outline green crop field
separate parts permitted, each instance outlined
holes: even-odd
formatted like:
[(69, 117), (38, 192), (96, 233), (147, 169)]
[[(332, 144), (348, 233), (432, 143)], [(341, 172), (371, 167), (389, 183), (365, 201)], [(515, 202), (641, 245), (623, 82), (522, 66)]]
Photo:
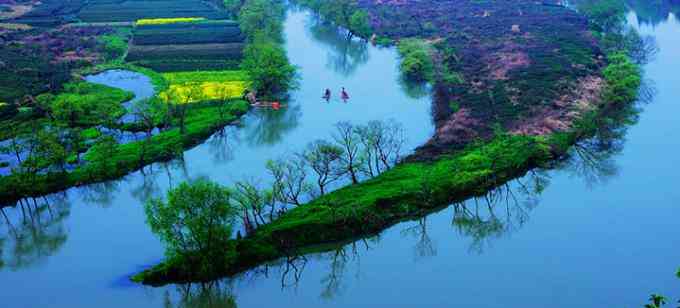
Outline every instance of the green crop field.
[(243, 42), (244, 38), (237, 23), (230, 21), (221, 21), (217, 22), (181, 23), (158, 25), (138, 26), (135, 31), (133, 40), (135, 45), (156, 45), (179, 44), (197, 44), (220, 43), (238, 43)]
[(229, 17), (227, 13), (219, 10), (203, 1), (199, 0), (156, 0), (150, 1), (138, 0), (116, 1), (101, 1), (95, 0), (83, 8), (78, 14), (78, 18), (85, 22), (108, 22), (131, 21), (148, 18), (167, 18), (190, 17), (200, 17), (208, 19), (224, 19)]

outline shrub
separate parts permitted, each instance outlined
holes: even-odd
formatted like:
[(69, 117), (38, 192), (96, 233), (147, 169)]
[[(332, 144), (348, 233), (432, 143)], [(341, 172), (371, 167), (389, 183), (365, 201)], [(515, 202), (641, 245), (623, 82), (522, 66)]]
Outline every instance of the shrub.
[(232, 231), (232, 225), (236, 212), (231, 200), (231, 191), (213, 182), (203, 179), (190, 183), (182, 183), (176, 188), (168, 192), (167, 201), (159, 199), (150, 199), (145, 206), (147, 220), (153, 232), (157, 234), (166, 244), (166, 253), (169, 257), (190, 255), (196, 256), (202, 270), (208, 271), (213, 264), (218, 263), (217, 258), (223, 254), (224, 245), (231, 235)]
[(296, 68), (289, 63), (285, 50), (280, 46), (274, 43), (264, 40), (259, 40), (248, 45), (244, 50), (244, 59), (241, 66), (243, 70), (247, 73), (252, 87), (258, 91), (260, 96), (273, 96), (283, 93), (297, 85)]
[(434, 72), (434, 65), (431, 56), (431, 48), (427, 43), (421, 40), (408, 38), (408, 39), (401, 40), (397, 46), (402, 59), (400, 66), (401, 71), (408, 79), (419, 80), (431, 80)]

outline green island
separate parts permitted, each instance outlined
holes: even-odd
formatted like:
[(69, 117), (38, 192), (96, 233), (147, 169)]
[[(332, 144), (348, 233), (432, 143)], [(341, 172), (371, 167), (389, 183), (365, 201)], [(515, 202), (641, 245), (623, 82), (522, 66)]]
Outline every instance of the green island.
[[(352, 137), (342, 138), (349, 129), (338, 124), (340, 138), (333, 136), (340, 149), (327, 144), (313, 147), (312, 153), (322, 152), (326, 168), (333, 159), (331, 153), (337, 151), (350, 185), (320, 196), (302, 205), (296, 198), (302, 188), (288, 189), (294, 176), (266, 192), (258, 193), (256, 188), (240, 183), (226, 197), (225, 206), (233, 206), (247, 212), (240, 216), (247, 228), (245, 237), (239, 232), (235, 239), (211, 240), (212, 245), (201, 245), (198, 239), (189, 251), (170, 247), (167, 260), (134, 276), (133, 280), (152, 285), (196, 281), (207, 281), (228, 275), (233, 275), (266, 262), (298, 254), (328, 250), (329, 245), (375, 234), (399, 222), (428, 214), (452, 203), (483, 194), (537, 167), (546, 166), (566, 155), (571, 146), (595, 134), (613, 110), (627, 109), (636, 99), (641, 82), (641, 70), (627, 51), (640, 41), (638, 34), (621, 28), (623, 9), (616, 0), (592, 5), (590, 19), (562, 6), (519, 1), (511, 8), (503, 1), (443, 1), (441, 7), (456, 7), (458, 11), (445, 10), (427, 1), (400, 4), (388, 2), (377, 4), (371, 1), (346, 2), (339, 1), (300, 1), (324, 18), (349, 29), (348, 36), (358, 35), (381, 44), (396, 43), (402, 56), (401, 70), (405, 78), (431, 82), (434, 86), (435, 136), (413, 154), (394, 166), (388, 166), (366, 181), (357, 181), (352, 167)], [(147, 204), (147, 215), (156, 223), (154, 228), (168, 244), (196, 233), (195, 226), (164, 220), (182, 201), (173, 200), (169, 204), (159, 200)], [(273, 206), (265, 201), (273, 194), (295, 206), (277, 216), (257, 220)], [(467, 24), (483, 23), (493, 16), (493, 27), (469, 27), (463, 33), (449, 14), (458, 14), (469, 18), (457, 18)], [(404, 15), (420, 11), (427, 22), (412, 17), (413, 24), (403, 24)], [(170, 227), (186, 227), (186, 233), (175, 234), (166, 230)], [(172, 215), (198, 219), (199, 215), (180, 212)], [(597, 15), (598, 10), (617, 11), (618, 15)], [(197, 196), (197, 204), (213, 204)], [(267, 165), (275, 178), (277, 167)], [(296, 164), (284, 164), (283, 170)], [(517, 5), (523, 13), (517, 16)], [(308, 160), (314, 169), (314, 159)]]

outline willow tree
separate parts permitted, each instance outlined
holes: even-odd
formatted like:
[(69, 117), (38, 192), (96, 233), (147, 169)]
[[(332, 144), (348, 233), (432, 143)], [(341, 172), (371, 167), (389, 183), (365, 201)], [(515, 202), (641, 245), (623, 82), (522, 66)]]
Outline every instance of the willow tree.
[(223, 257), (225, 242), (231, 237), (234, 219), (237, 213), (232, 203), (231, 191), (228, 189), (208, 180), (203, 179), (188, 183), (183, 183), (168, 192), (166, 201), (158, 198), (149, 200), (145, 206), (147, 221), (153, 232), (157, 234), (166, 245), (166, 255), (170, 258), (183, 258), (207, 275)]

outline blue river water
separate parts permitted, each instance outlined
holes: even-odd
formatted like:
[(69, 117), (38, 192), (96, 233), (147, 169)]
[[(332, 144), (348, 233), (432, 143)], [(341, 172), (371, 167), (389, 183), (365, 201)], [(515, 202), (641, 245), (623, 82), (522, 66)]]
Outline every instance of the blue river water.
[[(680, 265), (680, 202), (680, 155), (680, 98), (680, 20), (670, 13), (651, 22), (630, 13), (630, 24), (656, 40), (660, 51), (645, 68), (647, 83), (655, 92), (650, 102), (640, 105), (637, 119), (615, 142), (618, 149), (607, 154), (583, 152), (553, 169), (535, 171), (482, 198), (455, 205), (421, 219), (398, 224), (375, 237), (357, 241), (334, 251), (277, 262), (211, 285), (184, 285), (150, 288), (129, 283), (128, 276), (161, 260), (164, 248), (145, 223), (142, 202), (150, 196), (160, 195), (181, 181), (205, 176), (222, 183), (264, 175), (264, 161), (301, 149), (307, 142), (330, 135), (334, 123), (345, 119), (360, 123), (374, 119), (394, 118), (405, 126), (410, 149), (422, 143), (433, 133), (428, 92), (399, 82), (396, 51), (344, 40), (341, 32), (318, 24), (307, 12), (290, 10), (284, 27), (290, 60), (300, 67), (302, 82), (286, 111), (257, 110), (245, 117), (239, 127), (230, 128), (184, 154), (184, 161), (156, 164), (116, 181), (71, 189), (31, 204), (2, 211), (9, 218), (0, 217), (0, 254), (5, 265), (0, 270), (0, 301), (4, 307), (314, 307), (640, 307), (652, 293), (665, 294), (676, 301), (680, 298), (680, 279), (674, 276)], [(345, 86), (353, 98), (346, 104), (336, 100), (326, 105), (320, 98), (323, 88), (338, 89)]]

